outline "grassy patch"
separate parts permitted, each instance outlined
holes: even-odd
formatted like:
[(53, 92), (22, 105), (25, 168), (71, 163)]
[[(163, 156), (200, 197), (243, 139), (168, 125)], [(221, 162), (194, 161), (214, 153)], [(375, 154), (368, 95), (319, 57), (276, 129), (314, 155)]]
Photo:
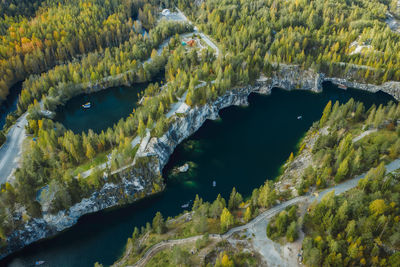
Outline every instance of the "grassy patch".
[(107, 155), (109, 154), (109, 150), (105, 152), (99, 153), (93, 160), (89, 160), (82, 164), (78, 166), (74, 169), (73, 174), (75, 176), (92, 168), (98, 165), (105, 163), (107, 160)]

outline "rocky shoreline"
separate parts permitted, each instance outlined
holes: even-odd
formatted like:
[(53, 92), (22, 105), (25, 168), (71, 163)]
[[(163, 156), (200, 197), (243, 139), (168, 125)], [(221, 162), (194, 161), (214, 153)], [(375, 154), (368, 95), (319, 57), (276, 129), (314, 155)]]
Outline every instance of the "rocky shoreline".
[[(61, 211), (55, 215), (46, 214), (41, 218), (31, 219), (21, 229), (14, 232), (7, 238), (8, 244), (0, 255), (0, 259), (36, 241), (50, 237), (74, 225), (81, 216), (123, 204), (130, 203), (155, 193), (164, 189), (165, 185), (162, 181), (161, 172), (168, 161), (176, 146), (199, 129), (207, 119), (214, 120), (218, 118), (220, 110), (233, 105), (240, 106), (248, 106), (248, 96), (252, 93), (257, 93), (267, 95), (271, 93), (272, 88), (277, 87), (288, 90), (301, 89), (316, 92), (322, 92), (322, 82), (327, 81), (372, 92), (380, 90), (390, 94), (400, 100), (400, 82), (388, 82), (380, 86), (350, 82), (336, 78), (325, 78), (325, 74), (317, 73), (312, 70), (302, 70), (296, 66), (281, 65), (278, 71), (273, 74), (271, 78), (261, 77), (254, 84), (230, 90), (214, 101), (203, 106), (190, 108), (186, 111), (184, 116), (176, 116), (167, 132), (161, 137), (143, 138), (135, 158), (134, 162), (141, 158), (147, 158), (146, 172), (137, 173), (135, 167), (125, 170), (119, 174), (121, 182), (117, 184), (107, 182), (102, 189), (74, 205), (68, 211)], [(152, 179), (160, 179), (162, 185), (158, 191), (154, 189)]]
[(362, 90), (368, 91), (374, 93), (381, 91), (386, 93), (392, 96), (398, 101), (400, 101), (400, 82), (393, 82), (395, 81), (386, 82), (381, 85), (366, 84), (355, 82), (349, 81), (345, 79), (339, 78), (331, 78), (327, 77), (323, 79), (325, 80), (323, 81), (329, 81), (337, 85), (343, 85), (347, 87), (356, 88)]

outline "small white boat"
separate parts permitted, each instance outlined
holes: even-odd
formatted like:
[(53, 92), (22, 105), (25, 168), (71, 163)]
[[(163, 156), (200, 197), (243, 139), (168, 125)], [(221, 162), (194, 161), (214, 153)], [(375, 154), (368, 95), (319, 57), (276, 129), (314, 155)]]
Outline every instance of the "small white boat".
[(90, 108), (91, 107), (91, 103), (89, 102), (86, 103), (81, 106), (86, 109)]
[(216, 187), (216, 181), (213, 181), (213, 187)]
[(302, 119), (302, 116), (298, 116), (297, 118), (298, 120)]
[(342, 89), (346, 90), (347, 88), (347, 86), (342, 84), (338, 84), (338, 86), (341, 90)]
[(35, 266), (37, 266), (41, 265), (45, 263), (45, 261), (36, 261), (35, 264)]
[(188, 208), (189, 207), (189, 203), (187, 203), (181, 206), (183, 208)]

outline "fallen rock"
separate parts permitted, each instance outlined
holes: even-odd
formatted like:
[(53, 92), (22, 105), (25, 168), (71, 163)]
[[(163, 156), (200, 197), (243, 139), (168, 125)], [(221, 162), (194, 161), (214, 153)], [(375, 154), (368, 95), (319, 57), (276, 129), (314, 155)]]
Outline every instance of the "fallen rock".
[(186, 163), (185, 164), (179, 167), (177, 167), (177, 171), (181, 173), (187, 172), (189, 169), (189, 165), (190, 164)]

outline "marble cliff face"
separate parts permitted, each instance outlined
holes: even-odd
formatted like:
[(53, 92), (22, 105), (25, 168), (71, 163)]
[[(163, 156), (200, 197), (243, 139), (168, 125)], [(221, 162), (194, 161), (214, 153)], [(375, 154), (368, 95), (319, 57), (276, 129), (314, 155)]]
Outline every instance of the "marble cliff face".
[[(26, 223), (18, 230), (13, 232), (8, 238), (8, 246), (4, 248), (0, 258), (18, 250), (29, 244), (44, 238), (50, 237), (65, 229), (74, 225), (81, 216), (124, 203), (130, 203), (147, 196), (155, 192), (153, 184), (155, 179), (159, 179), (161, 185), (159, 190), (163, 190), (164, 186), (161, 177), (162, 170), (167, 163), (176, 146), (199, 129), (207, 119), (218, 119), (220, 110), (232, 105), (248, 105), (248, 97), (250, 93), (270, 94), (272, 88), (277, 87), (289, 90), (301, 89), (322, 92), (322, 82), (328, 81), (373, 92), (380, 90), (390, 94), (400, 100), (400, 82), (388, 82), (380, 86), (350, 82), (342, 79), (332, 78), (326, 78), (323, 74), (310, 70), (302, 70), (296, 66), (281, 65), (278, 71), (274, 72), (271, 78), (262, 77), (256, 81), (254, 85), (250, 85), (230, 90), (224, 95), (212, 102), (200, 107), (185, 107), (179, 116), (173, 116), (174, 120), (164, 135), (159, 138), (151, 137), (149, 132), (141, 141), (132, 167), (126, 169), (114, 175), (120, 175), (119, 183), (106, 183), (101, 190), (95, 192), (88, 198), (83, 199), (67, 210), (61, 211), (55, 215), (44, 212), (43, 217), (32, 219)], [(146, 162), (145, 170), (137, 172), (135, 162), (141, 158), (150, 158)], [(22, 215), (16, 213), (17, 217)]]

